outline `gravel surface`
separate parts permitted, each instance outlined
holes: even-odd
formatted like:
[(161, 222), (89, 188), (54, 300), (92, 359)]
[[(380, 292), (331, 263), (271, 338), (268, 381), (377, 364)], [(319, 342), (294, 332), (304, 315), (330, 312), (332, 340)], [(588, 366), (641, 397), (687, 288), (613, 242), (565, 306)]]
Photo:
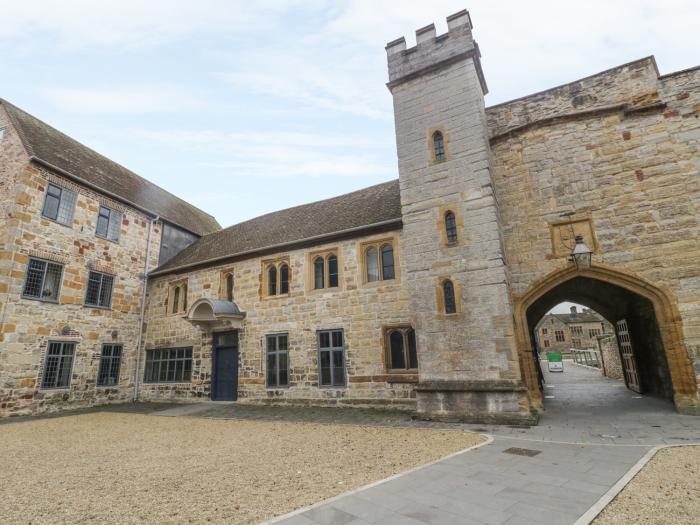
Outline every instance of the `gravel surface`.
[(481, 442), (483, 437), (462, 431), (327, 425), (266, 421), (233, 421), (180, 417), (173, 418), (104, 412), (0, 425), (0, 442), (4, 448), (0, 461), (0, 503), (3, 523), (255, 523), (431, 461)]
[(643, 468), (611, 503), (603, 511), (594, 521), (594, 525), (632, 524), (639, 525), (697, 525), (700, 521), (700, 446), (661, 449)]

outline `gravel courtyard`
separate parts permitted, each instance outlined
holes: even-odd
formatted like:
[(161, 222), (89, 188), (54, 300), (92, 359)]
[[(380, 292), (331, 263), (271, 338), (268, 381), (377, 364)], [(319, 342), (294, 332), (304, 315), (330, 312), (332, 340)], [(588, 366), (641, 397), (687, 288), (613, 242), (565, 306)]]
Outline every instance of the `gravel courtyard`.
[(619, 525), (628, 524), (651, 525), (697, 525), (700, 513), (700, 446), (662, 449), (653, 458), (633, 479), (625, 488), (604, 510), (594, 522), (595, 525)]
[(0, 499), (3, 503), (3, 521), (10, 523), (255, 523), (437, 459), (483, 441), (480, 435), (450, 430), (410, 428), (390, 428), (275, 421), (221, 420), (181, 417), (168, 418), (141, 414), (101, 412), (0, 424), (0, 440), (4, 448), (0, 464)]

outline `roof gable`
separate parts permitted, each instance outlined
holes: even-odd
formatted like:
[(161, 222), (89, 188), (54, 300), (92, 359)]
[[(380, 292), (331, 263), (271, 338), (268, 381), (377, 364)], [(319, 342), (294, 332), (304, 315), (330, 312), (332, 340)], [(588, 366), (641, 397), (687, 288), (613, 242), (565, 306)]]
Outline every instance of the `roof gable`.
[(114, 196), (160, 216), (165, 220), (199, 235), (203, 235), (220, 229), (220, 225), (213, 217), (75, 140), (4, 100), (0, 99), (28, 154), (39, 163), (51, 169), (58, 170)]

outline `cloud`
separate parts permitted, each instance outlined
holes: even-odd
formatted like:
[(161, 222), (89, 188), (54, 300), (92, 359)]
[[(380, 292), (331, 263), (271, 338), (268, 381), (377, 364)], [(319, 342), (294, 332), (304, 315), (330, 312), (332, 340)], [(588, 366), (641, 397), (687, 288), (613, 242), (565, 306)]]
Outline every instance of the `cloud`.
[(204, 153), (213, 160), (199, 162), (199, 167), (218, 170), (224, 177), (281, 177), (285, 178), (304, 177), (373, 177), (385, 178), (395, 176), (396, 166), (393, 160), (382, 155), (390, 141), (376, 141), (363, 136), (273, 132), (223, 133), (212, 131), (190, 132), (166, 132), (143, 130), (130, 130), (134, 135), (163, 144), (179, 151), (196, 151), (201, 159)]
[(64, 111), (74, 113), (119, 114), (154, 113), (178, 111), (201, 108), (204, 104), (202, 100), (196, 98), (175, 86), (146, 84), (142, 85), (135, 84), (108, 88), (99, 89), (81, 88), (52, 88), (41, 90), (42, 96), (54, 105)]

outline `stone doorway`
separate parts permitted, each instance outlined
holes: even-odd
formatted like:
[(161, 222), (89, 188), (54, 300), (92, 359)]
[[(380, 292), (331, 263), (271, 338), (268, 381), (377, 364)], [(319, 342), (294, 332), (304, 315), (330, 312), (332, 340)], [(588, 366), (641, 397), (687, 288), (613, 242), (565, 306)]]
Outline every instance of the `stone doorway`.
[(542, 372), (539, 365), (536, 347), (535, 329), (539, 320), (557, 304), (567, 301), (578, 303), (596, 311), (615, 327), (622, 320), (631, 339), (636, 364), (639, 384), (633, 386), (647, 396), (672, 401), (680, 413), (699, 414), (696, 382), (690, 360), (681, 336), (681, 326), (674, 304), (664, 292), (632, 276), (606, 268), (596, 266), (583, 272), (568, 268), (550, 276), (531, 288), (529, 292), (515, 301), (516, 323), (520, 362), (535, 410), (542, 410), (546, 397)]

